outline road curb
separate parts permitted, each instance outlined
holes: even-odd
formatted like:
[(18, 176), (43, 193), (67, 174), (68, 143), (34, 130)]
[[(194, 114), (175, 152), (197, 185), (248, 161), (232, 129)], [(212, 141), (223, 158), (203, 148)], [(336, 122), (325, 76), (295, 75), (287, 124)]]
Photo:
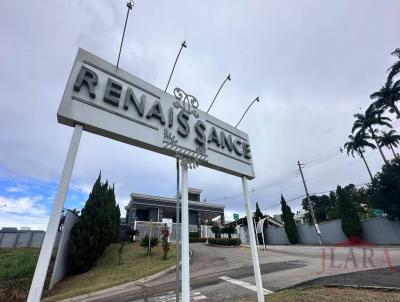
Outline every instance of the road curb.
[(155, 279), (163, 276), (175, 270), (176, 266), (177, 265), (174, 265), (162, 271), (157, 273), (150, 276), (145, 277), (138, 280), (133, 281), (112, 287), (98, 291), (78, 296), (61, 300), (56, 301), (59, 302), (68, 302), (79, 301), (88, 299), (92, 300), (94, 298), (98, 296), (105, 295), (112, 292), (118, 291), (122, 291), (128, 288), (131, 289), (132, 286), (141, 286), (141, 284)]
[(236, 246), (238, 245), (233, 246), (221, 245), (208, 243), (209, 246), (217, 247), (228, 248), (239, 248), (242, 246)]
[(398, 287), (391, 287), (375, 286), (371, 286), (355, 285), (337, 284), (327, 284), (323, 286), (325, 287), (332, 288), (344, 288), (363, 289), (377, 290), (386, 291), (396, 291), (400, 292), (400, 288)]

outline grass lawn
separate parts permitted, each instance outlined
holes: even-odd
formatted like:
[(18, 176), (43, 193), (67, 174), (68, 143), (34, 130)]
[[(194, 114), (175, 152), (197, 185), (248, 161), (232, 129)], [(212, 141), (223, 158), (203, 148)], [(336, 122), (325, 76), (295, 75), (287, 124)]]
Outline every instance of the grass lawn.
[(84, 294), (132, 281), (151, 275), (170, 267), (175, 264), (175, 246), (171, 245), (167, 260), (162, 260), (162, 247), (160, 246), (153, 248), (152, 255), (148, 261), (146, 250), (138, 242), (125, 245), (122, 257), (122, 264), (118, 265), (118, 252), (119, 244), (111, 244), (97, 263), (91, 270), (85, 273), (64, 278), (63, 280), (54, 286), (52, 290), (45, 293), (45, 301), (54, 301)]
[(33, 275), (39, 253), (39, 249), (29, 248), (5, 248), (0, 250), (0, 301), (25, 301), (29, 290), (31, 279)]
[[(336, 301), (345, 302), (359, 302), (376, 301), (385, 302), (400, 301), (400, 292), (391, 291), (357, 289), (341, 288), (310, 287), (312, 288), (295, 289), (287, 290), (266, 296), (266, 301), (271, 302), (338, 302)], [(236, 302), (254, 302), (258, 299), (243, 299)]]

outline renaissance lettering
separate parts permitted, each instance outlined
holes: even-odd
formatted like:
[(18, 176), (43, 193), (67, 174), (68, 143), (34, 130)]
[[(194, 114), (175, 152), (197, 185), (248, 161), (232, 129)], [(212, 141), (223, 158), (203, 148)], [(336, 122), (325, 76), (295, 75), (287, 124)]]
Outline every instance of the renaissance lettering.
[[(82, 89), (86, 89), (89, 97), (93, 101), (98, 96), (102, 96), (102, 101), (115, 107), (120, 107), (127, 111), (132, 106), (140, 118), (151, 120), (156, 120), (161, 126), (171, 128), (177, 122), (177, 134), (181, 137), (185, 138), (193, 131), (195, 135), (194, 140), (196, 145), (202, 147), (206, 145), (211, 148), (221, 151), (226, 151), (235, 155), (250, 160), (251, 156), (250, 146), (248, 142), (236, 136), (232, 137), (231, 134), (212, 126), (207, 127), (206, 123), (182, 110), (175, 116), (173, 106), (166, 108), (161, 104), (160, 100), (148, 100), (146, 93), (142, 92), (141, 95), (136, 95), (132, 88), (128, 84), (108, 78), (104, 91), (97, 91), (99, 79), (98, 74), (94, 71), (82, 65), (74, 82), (73, 89), (79, 93)], [(196, 119), (195, 123), (190, 123), (190, 119)]]

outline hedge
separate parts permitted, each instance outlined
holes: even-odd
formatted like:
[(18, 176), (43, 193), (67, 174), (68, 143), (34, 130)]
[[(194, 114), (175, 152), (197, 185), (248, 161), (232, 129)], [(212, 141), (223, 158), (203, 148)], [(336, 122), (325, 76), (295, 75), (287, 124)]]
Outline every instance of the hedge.
[(211, 244), (227, 246), (237, 246), (241, 244), (241, 242), (240, 238), (208, 238), (208, 242)]
[(189, 242), (193, 243), (200, 242), (206, 242), (207, 240), (207, 238), (189, 238)]
[(189, 232), (189, 238), (200, 238), (200, 234), (197, 232)]

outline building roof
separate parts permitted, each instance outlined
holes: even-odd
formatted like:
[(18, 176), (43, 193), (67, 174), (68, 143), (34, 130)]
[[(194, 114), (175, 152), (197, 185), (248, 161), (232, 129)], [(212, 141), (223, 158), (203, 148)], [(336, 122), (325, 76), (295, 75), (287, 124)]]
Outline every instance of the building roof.
[[(279, 227), (281, 227), (285, 225), (281, 222), (268, 215), (264, 216), (264, 218), (273, 225)], [(247, 224), (247, 218), (246, 216), (239, 219), (239, 220), (228, 223), (226, 224), (234, 224), (236, 225)], [(254, 220), (254, 217), (253, 218)]]
[[(176, 203), (176, 197), (171, 198), (152, 195), (143, 194), (137, 193), (133, 193), (130, 195), (131, 199), (127, 206), (126, 205), (125, 209), (129, 209), (132, 205), (134, 203), (138, 201), (136, 200), (141, 200), (156, 201), (170, 203), (175, 205)], [(190, 201), (189, 199), (189, 205), (192, 205), (197, 207), (212, 208), (224, 209), (225, 207), (224, 205), (205, 203), (197, 201)], [(200, 191), (202, 190), (193, 189), (191, 190), (196, 190), (196, 192)], [(193, 191), (189, 191), (189, 192), (194, 193)]]

